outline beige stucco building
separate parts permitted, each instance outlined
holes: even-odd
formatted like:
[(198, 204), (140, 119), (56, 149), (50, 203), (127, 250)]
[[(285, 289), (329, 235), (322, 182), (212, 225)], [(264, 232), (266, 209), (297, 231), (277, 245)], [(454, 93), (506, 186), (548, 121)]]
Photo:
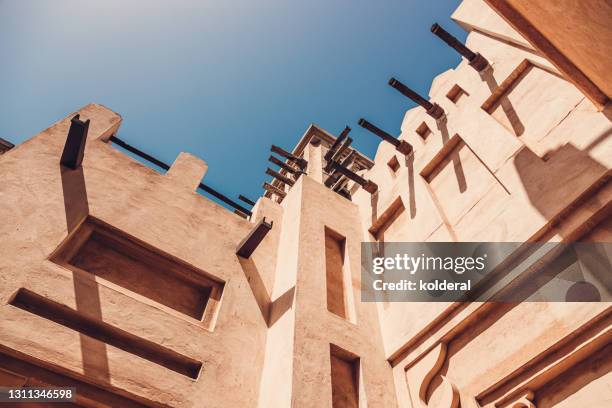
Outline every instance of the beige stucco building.
[[(78, 388), (75, 406), (110, 407), (462, 407), (606, 407), (612, 405), (612, 310), (609, 303), (523, 302), (404, 303), (360, 301), (360, 243), (372, 241), (612, 242), (611, 198), (612, 130), (608, 78), (602, 78), (599, 63), (573, 77), (570, 66), (557, 63), (565, 54), (580, 67), (580, 50), (549, 57), (550, 50), (537, 48), (502, 6), (517, 2), (491, 1), (511, 24), (480, 0), (465, 0), (452, 17), (470, 33), (466, 45), (489, 62), (480, 73), (466, 61), (434, 78), (428, 98), (445, 112), (436, 120), (421, 107), (406, 111), (399, 138), (414, 147), (410, 154), (382, 141), (373, 161), (348, 146), (334, 157), (365, 180), (358, 183), (330, 168), (325, 158), (336, 137), (312, 124), (291, 152), (306, 162), (304, 173), (279, 170), (290, 182), (275, 178), (246, 219), (195, 192), (208, 167), (203, 160), (182, 152), (165, 175), (152, 170), (116, 149), (110, 137), (120, 135), (121, 116), (102, 105), (90, 104), (75, 112), (89, 125), (82, 166), (60, 165), (73, 113), (19, 146), (0, 150), (0, 386), (58, 386)], [(254, 243), (249, 252), (236, 255), (237, 250)], [(554, 31), (542, 35), (554, 43)], [(296, 170), (295, 159), (284, 163)], [(529, 273), (539, 272), (536, 261)]]

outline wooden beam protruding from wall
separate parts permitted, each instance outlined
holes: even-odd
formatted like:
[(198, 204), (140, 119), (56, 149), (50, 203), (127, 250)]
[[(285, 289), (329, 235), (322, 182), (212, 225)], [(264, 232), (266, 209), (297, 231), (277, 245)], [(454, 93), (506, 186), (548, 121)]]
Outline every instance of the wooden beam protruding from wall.
[(60, 164), (69, 168), (74, 169), (81, 167), (84, 155), (84, 152), (90, 120), (82, 121), (79, 118), (79, 113), (72, 118), (66, 141), (60, 161)]

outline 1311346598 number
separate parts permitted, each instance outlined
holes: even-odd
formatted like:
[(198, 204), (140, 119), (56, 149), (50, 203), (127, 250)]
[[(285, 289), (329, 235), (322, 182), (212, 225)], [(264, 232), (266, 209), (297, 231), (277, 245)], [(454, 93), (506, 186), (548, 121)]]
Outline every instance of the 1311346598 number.
[(54, 401), (61, 402), (70, 401), (74, 401), (76, 396), (76, 390), (73, 388), (42, 388), (28, 387), (16, 388), (0, 387), (0, 402), (14, 402), (20, 400), (49, 402)]

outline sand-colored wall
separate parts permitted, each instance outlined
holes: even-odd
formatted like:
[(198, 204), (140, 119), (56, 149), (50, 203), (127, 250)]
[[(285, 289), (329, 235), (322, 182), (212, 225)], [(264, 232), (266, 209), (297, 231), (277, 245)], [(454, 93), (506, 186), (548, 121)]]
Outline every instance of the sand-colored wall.
[[(353, 185), (352, 202), (323, 186), (326, 144), (308, 137), (323, 132), (311, 126), (299, 144), (309, 167), (283, 197), (259, 198), (249, 222), (194, 192), (207, 168), (205, 161), (181, 153), (167, 174), (159, 174), (115, 149), (107, 138), (118, 131), (121, 116), (95, 103), (79, 110), (82, 119), (92, 120), (82, 169), (68, 170), (58, 164), (72, 114), (0, 157), (0, 249), (0, 383), (78, 385), (80, 406), (264, 407), (330, 407), (342, 404), (375, 407), (478, 407), (553, 407), (590, 406), (609, 397), (612, 313), (609, 303), (420, 303), (360, 303), (360, 242), (365, 241), (551, 241), (611, 241), (612, 151), (610, 112), (597, 106), (562, 75), (552, 63), (481, 0), (465, 0), (452, 17), (470, 33), (466, 44), (489, 60), (491, 67), (479, 74), (464, 61), (433, 79), (429, 97), (446, 111), (443, 120), (435, 121), (419, 107), (406, 112), (399, 137), (415, 146), (408, 158), (386, 143), (380, 143), (372, 169), (358, 171), (380, 187), (374, 196)], [(137, 278), (122, 286), (122, 273), (146, 275), (147, 267), (134, 266), (138, 256), (127, 259), (87, 246), (83, 223), (86, 218), (116, 229), (163, 257), (169, 273), (186, 273), (194, 282), (214, 282), (221, 294), (208, 303), (200, 321), (197, 293), (183, 302), (157, 302), (170, 294), (158, 286), (149, 297), (145, 284), (135, 289)], [(87, 328), (74, 322), (76, 316), (157, 355), (172, 356), (181, 365), (203, 364), (195, 379), (147, 359), (145, 353), (114, 346), (111, 338), (97, 339), (79, 332)], [(249, 260), (235, 256), (236, 246), (263, 217), (274, 225)], [(23, 303), (40, 298), (51, 314), (69, 310), (73, 327), (24, 310)], [(125, 271), (109, 271), (109, 260), (120, 259)], [(387, 165), (394, 156), (400, 166), (396, 172)], [(459, 88), (462, 96), (454, 101), (447, 96)], [(105, 272), (96, 277), (78, 267)], [(72, 262), (69, 253), (89, 257)], [(143, 255), (142, 249), (125, 250)]]
[[(300, 179), (302, 193), (302, 203), (298, 260), (299, 268), (296, 297), (296, 315), (294, 340), (292, 405), (298, 407), (329, 406), (332, 400), (330, 370), (330, 343), (360, 358), (361, 370), (360, 400), (369, 406), (395, 407), (395, 399), (390, 367), (385, 360), (375, 305), (359, 302), (361, 225), (356, 206), (309, 177), (304, 177)], [(341, 318), (328, 310), (326, 298), (325, 247), (325, 226), (346, 237), (346, 253), (352, 285), (346, 288), (355, 307), (354, 320)]]
[[(92, 120), (82, 170), (60, 168), (59, 161), (69, 125), (69, 118), (62, 120), (3, 156), (0, 165), (3, 181), (0, 187), (0, 240), (2, 247), (0, 262), (0, 341), (3, 353), (32, 361), (72, 378), (80, 379), (145, 403), (175, 406), (201, 406), (203, 400), (208, 407), (256, 406), (267, 331), (266, 319), (253, 294), (245, 270), (234, 253), (238, 244), (249, 231), (252, 224), (195, 192), (194, 183), (203, 174), (191, 171), (173, 171), (167, 176), (151, 170), (120, 152), (102, 140), (117, 131), (121, 117), (101, 105), (88, 105), (79, 111), (82, 120)], [(220, 309), (212, 332), (197, 320), (101, 279), (94, 281), (50, 261), (49, 257), (86, 216), (94, 217), (183, 262), (224, 283)], [(8, 304), (18, 288), (24, 288), (148, 341), (204, 363), (199, 377), (195, 380)], [(250, 266), (259, 267), (264, 285), (271, 285), (277, 240), (273, 232), (262, 245), (268, 248), (252, 257)], [(280, 219), (271, 207), (268, 217)]]
[(612, 94), (612, 85), (609, 80), (609, 68), (612, 63), (612, 29), (609, 23), (612, 19), (612, 4), (606, 0), (588, 1), (572, 1), (568, 0), (551, 2), (543, 0), (486, 0), (490, 5), (537, 49), (555, 63), (564, 74), (580, 88), (597, 104), (601, 107), (608, 103)]
[[(92, 385), (91, 390), (79, 395), (78, 403), (85, 406), (99, 404), (114, 405), (113, 398), (124, 398), (122, 405), (235, 407), (252, 406), (325, 406), (332, 403), (332, 346), (351, 356), (360, 369), (353, 385), (363, 406), (395, 406), (395, 396), (391, 366), (386, 362), (375, 305), (359, 303), (361, 223), (357, 206), (321, 185), (321, 168), (301, 177), (280, 205), (264, 197), (257, 201), (251, 223), (193, 191), (206, 169), (204, 161), (182, 153), (166, 175), (157, 173), (118, 151), (106, 140), (118, 131), (121, 117), (101, 105), (89, 105), (78, 111), (82, 120), (91, 120), (83, 167), (74, 171), (60, 166), (59, 161), (72, 114), (4, 156), (0, 167), (6, 176), (0, 193), (6, 205), (2, 209), (2, 300), (0, 372), (11, 378), (44, 384)], [(74, 321), (74, 315), (104, 326), (108, 337), (119, 333), (140, 347), (161, 348), (203, 365), (195, 379), (149, 360), (144, 354), (113, 346), (113, 340), (92, 338), (79, 330), (91, 330)], [(183, 283), (162, 276), (177, 269), (195, 281), (219, 282), (223, 289), (214, 316), (207, 311), (199, 322), (195, 297), (163, 301), (177, 295), (172, 285), (188, 290)], [(264, 217), (274, 226), (249, 260), (235, 256), (236, 247), (257, 221)], [(70, 310), (70, 323), (33, 309), (34, 314), (22, 309), (28, 295)], [(325, 228), (345, 238), (333, 260), (340, 277), (326, 278)], [(340, 294), (344, 312), (343, 318), (329, 311), (326, 286), (336, 280)], [(97, 225), (105, 225), (104, 234), (116, 233), (132, 242), (125, 249), (95, 233)], [(307, 158), (312, 162), (322, 161), (321, 145), (308, 144)], [(138, 258), (152, 251), (165, 259), (149, 267)], [(168, 285), (150, 288), (153, 278)], [(43, 376), (33, 366), (47, 370)], [(124, 274), (138, 274), (137, 280)], [(15, 295), (21, 288), (27, 295)]]
[[(608, 112), (602, 112), (571, 83), (563, 79), (549, 61), (525, 47), (523, 39), (480, 1), (466, 0), (452, 17), (471, 32), (466, 45), (485, 56), (492, 66), (480, 74), (464, 62), (434, 79), (429, 96), (446, 110), (445, 119), (435, 122), (419, 107), (406, 112), (400, 137), (414, 145), (414, 156), (404, 157), (388, 144), (380, 144), (375, 160), (376, 164), (366, 175), (380, 186), (375, 200), (361, 190), (355, 198), (361, 209), (365, 240), (375, 239), (367, 230), (400, 199), (405, 210), (384, 232), (384, 241), (482, 241), (487, 242), (572, 241), (593, 233), (599, 241), (612, 241), (612, 234), (605, 221), (611, 217), (612, 126)], [(459, 397), (462, 407), (488, 406), (494, 403), (504, 406), (519, 399), (520, 390), (530, 389), (524, 406), (562, 406), (570, 395), (575, 406), (587, 406), (588, 395), (611, 381), (601, 373), (586, 376), (583, 372), (545, 369), (535, 362), (546, 361), (552, 366), (565, 358), (583, 366), (608, 364), (611, 357), (602, 338), (610, 340), (605, 328), (612, 324), (610, 304), (526, 303), (501, 307), (495, 304), (403, 303), (384, 302), (378, 305), (386, 353), (393, 366), (400, 406), (455, 406)], [(549, 351), (571, 342), (588, 345), (580, 357), (566, 350), (555, 357)], [(460, 86), (465, 94), (455, 102), (446, 97), (454, 86)], [(402, 167), (391, 177), (387, 164), (396, 155)], [(551, 394), (557, 382), (573, 383), (560, 395)], [(424, 123), (431, 132), (425, 140), (416, 132)], [(519, 382), (517, 369), (533, 363)], [(609, 398), (605, 392), (599, 401)], [(420, 402), (419, 390), (425, 394)]]

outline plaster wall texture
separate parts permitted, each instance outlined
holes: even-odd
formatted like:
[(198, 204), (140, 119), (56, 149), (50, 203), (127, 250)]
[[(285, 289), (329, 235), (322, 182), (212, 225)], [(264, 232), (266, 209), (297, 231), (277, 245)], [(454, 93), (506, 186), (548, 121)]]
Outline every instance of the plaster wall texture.
[[(414, 156), (406, 158), (388, 144), (380, 144), (373, 167), (366, 175), (380, 186), (376, 199), (361, 190), (353, 198), (362, 209), (365, 231), (401, 199), (403, 212), (384, 233), (384, 241), (470, 241), (501, 242), (597, 240), (610, 243), (610, 174), (612, 150), (610, 113), (597, 108), (514, 30), (480, 1), (464, 1), (452, 18), (470, 31), (466, 45), (489, 60), (490, 68), (479, 74), (464, 61), (456, 68), (439, 75), (432, 83), (429, 100), (443, 106), (447, 117), (435, 122), (420, 106), (406, 112), (400, 137), (415, 146)], [(378, 307), (386, 353), (394, 370), (399, 406), (455, 406), (460, 399), (462, 407), (493, 406), (589, 406), (589, 392), (600, 393), (599, 405), (610, 399), (610, 350), (595, 340), (601, 334), (610, 341), (610, 304), (526, 303), (502, 306), (485, 303), (381, 303)], [(580, 342), (578, 332), (599, 346), (598, 351), (583, 359), (583, 371), (535, 369), (537, 362), (559, 363), (549, 354), (566, 342)], [(402, 166), (391, 176), (388, 163), (395, 155)], [(464, 91), (460, 99), (453, 101), (449, 95), (456, 85)], [(563, 391), (550, 384), (573, 383)], [(420, 134), (424, 125), (429, 129), (425, 140)], [(577, 358), (566, 351), (565, 358)]]
[(601, 109), (610, 102), (612, 88), (608, 79), (609, 65), (612, 61), (611, 57), (612, 47), (609, 42), (612, 32), (608, 23), (612, 17), (612, 6), (608, 1), (598, 0), (577, 2), (566, 0), (557, 1), (553, 3), (539, 0), (486, 0), (505, 20), (528, 40), (532, 46), (549, 59)]
[[(208, 167), (204, 161), (182, 152), (165, 175), (149, 169), (114, 148), (108, 138), (118, 132), (122, 117), (105, 107), (91, 103), (78, 111), (82, 120), (91, 120), (83, 167), (72, 171), (58, 164), (73, 114), (0, 156), (0, 214), (0, 381), (4, 384), (43, 384), (79, 386), (78, 406), (265, 407), (546, 407), (594, 406), (610, 399), (612, 309), (608, 303), (485, 302), (433, 303), (360, 303), (360, 242), (443, 241), (528, 242), (612, 241), (611, 206), (612, 129), (609, 110), (594, 105), (524, 38), (481, 0), (465, 0), (452, 17), (470, 33), (466, 45), (486, 58), (491, 66), (479, 74), (466, 61), (434, 78), (428, 97), (446, 111), (443, 119), (435, 121), (419, 107), (406, 112), (399, 137), (414, 146), (414, 154), (404, 156), (387, 143), (381, 143), (369, 170), (363, 157), (357, 173), (379, 185), (374, 195), (349, 182), (351, 201), (324, 186), (326, 144), (321, 141), (324, 130), (311, 126), (301, 142), (300, 154), (310, 164), (282, 199), (270, 194), (258, 200), (248, 221), (195, 192)], [(236, 247), (263, 217), (274, 225), (249, 259), (236, 256)], [(117, 244), (96, 236), (97, 227), (121, 236), (123, 255), (117, 255)], [(185, 281), (210, 295), (185, 288)], [(114, 261), (122, 270), (108, 270)], [(389, 165), (394, 157), (400, 168)]]
[[(267, 325), (249, 286), (245, 272), (234, 252), (238, 244), (251, 228), (252, 224), (194, 192), (193, 173), (185, 172), (189, 189), (173, 170), (166, 176), (149, 169), (102, 141), (116, 131), (121, 120), (120, 116), (100, 105), (88, 105), (79, 111), (83, 120), (91, 120), (83, 167), (73, 171), (61, 168), (57, 159), (61, 153), (69, 125), (69, 118), (62, 120), (4, 156), (0, 165), (4, 180), (0, 191), (2, 224), (0, 230), (2, 249), (0, 296), (2, 305), (0, 336), (3, 351), (12, 356), (26, 355), (37, 364), (123, 395), (144, 404), (175, 406), (198, 406), (205, 394), (206, 406), (255, 405), (258, 397), (260, 367), (263, 363)], [(54, 252), (86, 217), (94, 217), (193, 267), (202, 275), (224, 282), (221, 307), (212, 331), (196, 319), (184, 315), (110, 282), (59, 266), (49, 259)], [(203, 367), (196, 380), (11, 305), (11, 299), (19, 288), (24, 288), (75, 310), (92, 319), (101, 320), (115, 327), (202, 363)], [(259, 254), (251, 259), (252, 265), (269, 260)], [(269, 274), (268, 266), (261, 265), (262, 275)], [(268, 239), (275, 244), (272, 233)]]

